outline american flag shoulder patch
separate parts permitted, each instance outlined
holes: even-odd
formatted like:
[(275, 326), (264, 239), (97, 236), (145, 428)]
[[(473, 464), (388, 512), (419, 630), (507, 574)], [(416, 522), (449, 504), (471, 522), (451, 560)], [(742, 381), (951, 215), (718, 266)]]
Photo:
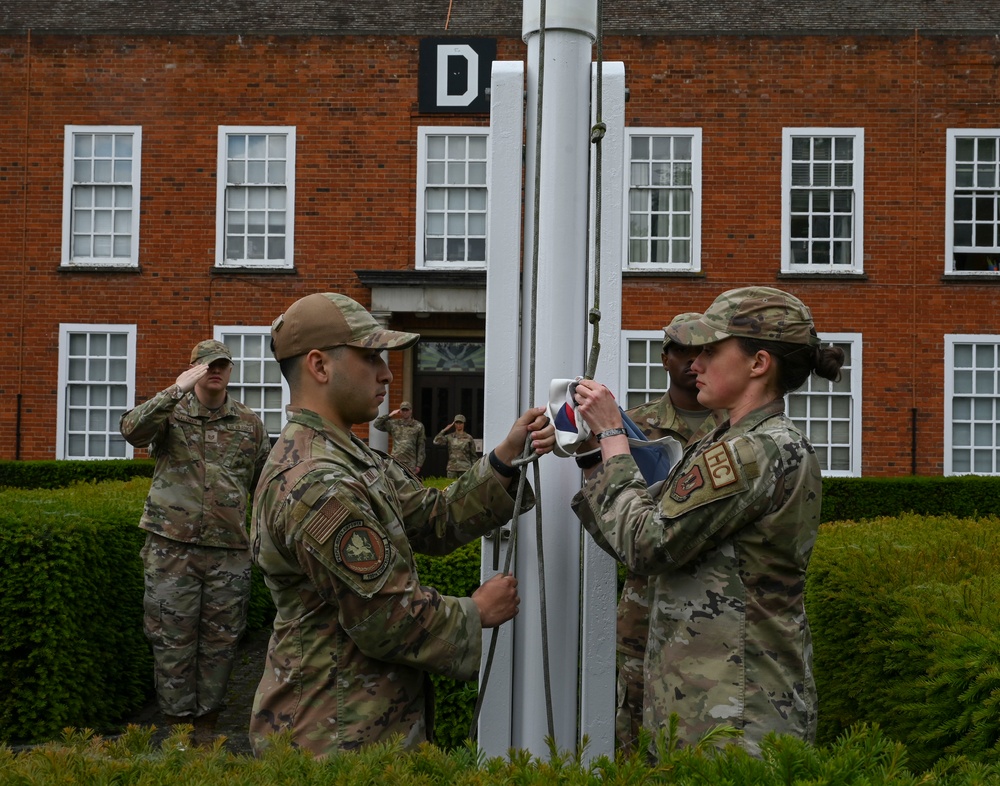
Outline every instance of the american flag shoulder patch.
[(330, 497), (324, 504), (320, 510), (316, 512), (302, 530), (321, 544), (325, 544), (336, 529), (349, 515), (349, 509), (334, 497)]

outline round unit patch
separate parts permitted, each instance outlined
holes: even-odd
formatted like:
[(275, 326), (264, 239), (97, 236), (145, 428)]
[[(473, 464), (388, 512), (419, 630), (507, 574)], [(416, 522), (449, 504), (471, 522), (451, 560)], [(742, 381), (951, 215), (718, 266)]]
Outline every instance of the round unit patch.
[(373, 528), (360, 521), (352, 521), (344, 524), (337, 531), (334, 537), (334, 556), (337, 562), (366, 581), (374, 580), (387, 569), (390, 549), (388, 538), (382, 535)]

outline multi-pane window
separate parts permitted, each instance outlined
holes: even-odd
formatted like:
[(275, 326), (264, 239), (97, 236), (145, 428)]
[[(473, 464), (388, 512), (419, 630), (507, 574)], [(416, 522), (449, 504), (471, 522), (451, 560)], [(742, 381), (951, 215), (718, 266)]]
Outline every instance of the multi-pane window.
[[(821, 338), (825, 344), (831, 343), (842, 348), (846, 355), (839, 382), (832, 382), (811, 374), (805, 385), (787, 397), (786, 412), (807, 436), (815, 449), (824, 476), (861, 476), (861, 336), (857, 334), (824, 334)], [(669, 380), (661, 359), (663, 335), (661, 331), (623, 331), (625, 349), (622, 360), (623, 408), (630, 409), (663, 395), (668, 388)]]
[(419, 130), (416, 253), (417, 265), (424, 267), (455, 268), (484, 267), (486, 262), (487, 214), (487, 162), (488, 132), (478, 130), (433, 128), (427, 127)]
[(1000, 130), (961, 130), (949, 129), (947, 137), (948, 169), (947, 173), (946, 246), (947, 272), (995, 275), (1000, 271)]
[(701, 129), (630, 129), (626, 149), (629, 178), (627, 201), (627, 266), (632, 269), (689, 271), (700, 269), (701, 139)]
[(56, 459), (92, 459), (131, 458), (132, 450), (118, 431), (120, 418), (134, 404), (134, 365), (136, 332), (134, 326), (61, 324), (59, 346), (60, 352)]
[(662, 331), (622, 331), (625, 350), (622, 356), (622, 377), (624, 389), (621, 397), (623, 409), (630, 409), (662, 396), (668, 386), (668, 376), (662, 364), (662, 353), (663, 335)]
[(228, 389), (229, 394), (256, 412), (261, 418), (272, 441), (277, 438), (284, 424), (284, 409), (289, 401), (287, 385), (281, 376), (279, 367), (270, 350), (270, 331), (269, 327), (224, 326), (215, 328), (215, 338), (227, 345), (231, 351), (234, 365)]
[(786, 272), (844, 272), (859, 273), (863, 271), (863, 175), (864, 141), (863, 129), (785, 129), (783, 139), (783, 232), (782, 269)]
[(856, 477), (861, 475), (861, 359), (862, 345), (861, 336), (856, 334), (825, 334), (820, 336), (824, 344), (832, 344), (841, 348), (846, 353), (840, 380), (833, 382), (812, 374), (803, 386), (786, 397), (786, 412), (793, 421), (807, 436), (814, 448), (824, 476), (843, 476)]
[(64, 171), (64, 211), (62, 253), (62, 264), (68, 266), (137, 266), (139, 228), (141, 127), (101, 127), (67, 126), (65, 130)]
[(216, 264), (221, 267), (266, 267), (289, 268), (293, 266), (294, 179), (295, 163), (295, 129), (290, 127), (235, 128), (219, 127), (218, 222)]
[(1000, 335), (945, 335), (946, 365), (945, 392), (945, 475), (966, 474), (1000, 475)]

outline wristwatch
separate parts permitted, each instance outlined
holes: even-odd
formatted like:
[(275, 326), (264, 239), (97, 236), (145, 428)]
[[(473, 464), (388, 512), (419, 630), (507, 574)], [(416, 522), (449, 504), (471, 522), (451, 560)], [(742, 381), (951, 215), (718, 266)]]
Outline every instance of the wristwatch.
[(596, 439), (600, 441), (605, 438), (621, 435), (627, 435), (627, 432), (625, 428), (614, 428), (602, 431), (596, 434)]

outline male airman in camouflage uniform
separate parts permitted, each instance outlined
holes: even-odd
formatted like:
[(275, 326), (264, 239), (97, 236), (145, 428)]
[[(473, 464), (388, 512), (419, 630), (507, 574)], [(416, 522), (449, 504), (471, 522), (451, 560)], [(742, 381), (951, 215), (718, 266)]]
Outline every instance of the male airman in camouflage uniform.
[[(317, 293), (297, 300), (272, 324), (272, 348), (292, 395), (288, 422), (270, 456), (254, 498), (252, 525), (253, 553), (277, 607), (265, 669), (255, 698), (250, 727), (251, 743), (259, 753), (271, 733), (288, 731), (294, 744), (321, 756), (401, 735), (407, 747), (432, 737), (429, 672), (466, 680), (476, 677), (480, 663), (482, 628), (500, 625), (517, 613), (516, 579), (508, 575), (493, 576), (469, 598), (450, 597), (420, 583), (413, 552), (444, 554), (507, 521), (515, 511), (510, 485), (519, 472), (511, 466), (530, 432), (536, 452), (550, 452), (555, 434), (541, 407), (526, 411), (495, 450), (444, 491), (426, 488), (395, 460), (366, 446), (350, 429), (373, 418), (392, 378), (381, 351), (410, 347), (420, 336), (383, 329), (361, 305), (339, 293)], [(533, 497), (526, 493), (525, 508), (533, 506)]]
[[(451, 423), (444, 427), (432, 440), (435, 445), (447, 447), (448, 455), (446, 470), (448, 478), (458, 478), (466, 471), (471, 468), (474, 462), (478, 460), (474, 438), (465, 431), (466, 417), (461, 414), (457, 414)], [(454, 434), (447, 433), (454, 428)]]
[(426, 435), (424, 425), (412, 417), (412, 407), (409, 401), (402, 401), (398, 410), (378, 416), (371, 424), (376, 429), (389, 433), (392, 438), (391, 456), (415, 473), (419, 475), (424, 464), (426, 451)]
[[(637, 738), (642, 723), (643, 667), (649, 622), (648, 578), (628, 571), (617, 610), (617, 654), (618, 668), (617, 705), (615, 721), (617, 745), (625, 752), (630, 752)], [(669, 379), (669, 389), (663, 396), (627, 411), (630, 418), (651, 441), (670, 435), (684, 445), (697, 440), (715, 428), (717, 417), (697, 401), (696, 375), (691, 371), (691, 364), (701, 348), (681, 346), (664, 336), (661, 360)], [(699, 318), (701, 313), (688, 312), (675, 316), (670, 325)]]
[[(783, 393), (793, 389), (773, 369), (776, 356), (791, 362), (788, 346), (815, 366), (819, 345), (808, 309), (797, 298), (770, 288), (746, 288), (721, 295), (700, 320), (667, 327), (667, 338), (682, 344), (703, 346), (743, 336), (763, 346), (775, 341), (783, 354), (767, 357), (758, 349), (738, 368), (715, 367), (707, 380), (715, 397), (705, 395), (699, 370), (699, 397), (702, 402), (727, 400), (719, 391), (755, 390), (752, 407), (743, 406), (735, 423), (729, 419), (688, 450), (653, 497), (614, 424), (614, 397), (599, 383), (584, 380), (577, 388), (578, 413), (601, 438), (603, 464), (587, 470), (587, 482), (572, 502), (573, 509), (595, 541), (636, 573), (648, 575), (651, 587), (649, 628), (644, 669), (644, 726), (656, 734), (677, 714), (681, 744), (691, 744), (716, 725), (730, 725), (743, 733), (735, 742), (757, 756), (762, 740), (769, 732), (788, 733), (812, 742), (816, 731), (817, 699), (812, 669), (812, 645), (804, 604), (805, 575), (820, 520), (822, 482), (818, 460), (808, 440), (784, 414)], [(726, 357), (747, 351), (728, 345)], [(707, 367), (701, 354), (694, 369)]]
[(158, 703), (168, 723), (192, 723), (196, 744), (210, 741), (218, 713), (222, 707), (239, 640), (245, 628), (250, 589), (250, 557), (246, 521), (247, 502), (271, 447), (262, 420), (250, 409), (226, 394), (232, 368), (231, 353), (223, 343), (208, 339), (192, 350), (190, 367), (179, 375), (174, 384), (122, 416), (119, 430), (135, 447), (148, 447), (156, 462), (151, 486), (139, 526), (149, 532), (142, 553), (145, 570), (145, 630), (153, 649)]

